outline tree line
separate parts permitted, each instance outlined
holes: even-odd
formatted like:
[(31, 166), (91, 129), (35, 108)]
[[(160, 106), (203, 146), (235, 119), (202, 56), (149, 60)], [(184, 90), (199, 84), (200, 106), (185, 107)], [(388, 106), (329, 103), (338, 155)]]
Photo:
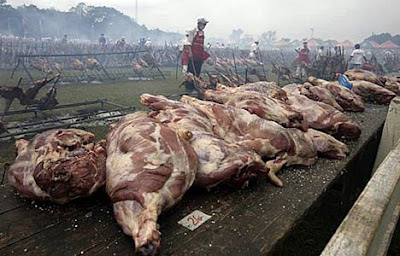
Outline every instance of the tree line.
[(163, 43), (176, 42), (181, 41), (183, 36), (178, 33), (165, 32), (158, 29), (151, 30), (144, 25), (140, 25), (133, 19), (114, 8), (104, 7), (89, 6), (84, 3), (81, 3), (65, 12), (52, 9), (41, 9), (34, 5), (23, 5), (15, 8), (7, 4), (5, 0), (0, 0), (0, 34), (40, 39), (41, 38), (61, 38), (66, 34), (69, 39), (78, 39), (97, 40), (102, 33), (109, 39), (114, 41), (124, 36), (127, 41), (137, 41), (141, 38), (151, 38), (153, 42)]

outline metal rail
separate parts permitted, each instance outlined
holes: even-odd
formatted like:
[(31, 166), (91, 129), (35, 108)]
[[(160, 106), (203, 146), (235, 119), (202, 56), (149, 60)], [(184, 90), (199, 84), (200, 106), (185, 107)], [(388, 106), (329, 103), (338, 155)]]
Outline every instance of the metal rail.
[(31, 113), (35, 112), (34, 113), (52, 110), (61, 109), (65, 108), (81, 106), (97, 104), (105, 104), (122, 108), (126, 106), (111, 102), (106, 99), (98, 99), (96, 100), (88, 101), (68, 104), (58, 105), (52, 108), (48, 109), (35, 108), (22, 110), (9, 111), (5, 113), (0, 113), (0, 116), (7, 116), (20, 114)]
[[(21, 135), (32, 134), (40, 132), (51, 129), (67, 128), (72, 127), (86, 123), (94, 122), (95, 121), (111, 119), (121, 117), (125, 115), (129, 112), (135, 110), (135, 107), (125, 107), (127, 108), (117, 109), (106, 111), (95, 112), (79, 115), (72, 116), (64, 118), (60, 118), (53, 120), (47, 120), (43, 122), (39, 122), (17, 125), (11, 127), (7, 127), (8, 130), (21, 128), (33, 126), (38, 125), (45, 125), (38, 128), (28, 129), (23, 131), (13, 132), (8, 132), (0, 135), (0, 139), (10, 138)], [(72, 120), (73, 119), (83, 119), (73, 122), (69, 123), (65, 121)], [(97, 115), (109, 113), (109, 116), (99, 116)], [(47, 126), (45, 124), (51, 124)]]

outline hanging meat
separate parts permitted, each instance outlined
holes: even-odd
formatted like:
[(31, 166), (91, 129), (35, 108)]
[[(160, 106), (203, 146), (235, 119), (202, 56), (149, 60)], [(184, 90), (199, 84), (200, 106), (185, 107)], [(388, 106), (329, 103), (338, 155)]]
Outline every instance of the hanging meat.
[(213, 90), (208, 90), (204, 92), (205, 99), (247, 110), (249, 112), (267, 120), (274, 121), (286, 127), (292, 127), (299, 128), (303, 130), (307, 130), (307, 126), (303, 119), (302, 115), (291, 106), (282, 101), (263, 95), (255, 91), (243, 91), (240, 93), (232, 93), (226, 90), (221, 90), (217, 91)]
[(354, 69), (352, 70), (348, 70), (344, 73), (349, 79), (350, 80), (359, 80), (368, 81), (375, 84), (382, 86), (384, 86), (384, 84), (381, 80), (379, 76), (378, 76), (374, 73), (370, 71), (359, 69)]
[(88, 132), (76, 129), (60, 129), (58, 130), (50, 130), (37, 135), (34, 138), (31, 142), (24, 140), (18, 140), (16, 143), (18, 154), (8, 173), (9, 181), (21, 195), (32, 199), (49, 200), (59, 203), (65, 203), (73, 199), (90, 195), (105, 183), (105, 163), (106, 159), (105, 144), (104, 140), (95, 144), (93, 134)]
[[(107, 135), (107, 191), (113, 202), (115, 218), (126, 234), (132, 236), (135, 242), (135, 251), (144, 255), (156, 255), (160, 247), (160, 233), (157, 227), (157, 220), (160, 213), (176, 204), (194, 181), (197, 165), (197, 156), (193, 149), (184, 139), (171, 129), (151, 118), (144, 112), (138, 112), (126, 116), (117, 123)], [(182, 131), (189, 138), (190, 133)]]
[(307, 79), (309, 83), (315, 86), (321, 86), (327, 89), (334, 95), (335, 99), (340, 106), (346, 111), (360, 112), (364, 111), (364, 105), (360, 96), (355, 93), (347, 88), (341, 85), (337, 81), (331, 82), (321, 79), (316, 78), (311, 76)]
[(225, 182), (236, 187), (242, 188), (247, 185), (249, 180), (256, 177), (260, 174), (266, 174), (269, 172), (265, 168), (261, 157), (251, 150), (246, 150), (235, 144), (226, 141), (213, 134), (213, 126), (204, 112), (200, 111), (188, 104), (167, 99), (163, 96), (156, 96), (148, 94), (141, 94), (141, 103), (156, 111), (150, 114), (150, 115), (166, 125), (170, 128), (176, 131), (183, 129), (190, 130), (193, 135), (189, 141), (198, 156), (198, 168), (195, 180), (195, 185), (208, 188), (214, 187), (220, 183)]
[(395, 93), (381, 86), (371, 82), (367, 81), (359, 80), (354, 80), (356, 81), (352, 81), (353, 87), (353, 91), (360, 96), (361, 96), (364, 101), (368, 101), (373, 102), (380, 104), (385, 104), (390, 103), (390, 102), (396, 95)]

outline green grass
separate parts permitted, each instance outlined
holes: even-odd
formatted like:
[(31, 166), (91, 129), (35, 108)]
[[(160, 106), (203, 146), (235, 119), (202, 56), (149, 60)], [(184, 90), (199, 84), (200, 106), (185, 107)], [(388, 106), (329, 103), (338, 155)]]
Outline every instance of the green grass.
[[(59, 104), (66, 104), (105, 98), (113, 102), (126, 106), (134, 106), (139, 110), (148, 110), (147, 108), (140, 105), (139, 100), (140, 94), (147, 93), (158, 95), (170, 95), (184, 92), (184, 88), (178, 86), (182, 80), (182, 73), (178, 71), (178, 80), (175, 79), (175, 68), (164, 68), (165, 71), (170, 71), (172, 75), (165, 80), (159, 79), (148, 81), (123, 81), (111, 83), (93, 84), (58, 84), (57, 97)], [(0, 163), (12, 163), (15, 157), (15, 150), (13, 145), (14, 141), (4, 141), (0, 143)], [(11, 72), (2, 71), (0, 74), (0, 85), (16, 86), (19, 78), (22, 74), (16, 73), (13, 79), (10, 78)], [(60, 115), (68, 113), (72, 113), (82, 109), (88, 109), (90, 106), (47, 111), (46, 114), (53, 115)], [(96, 136), (97, 140), (104, 138), (108, 131), (108, 127), (88, 127), (87, 130), (93, 132)], [(24, 120), (34, 118), (34, 114), (29, 113), (12, 117), (6, 117), (5, 121)], [(18, 110), (23, 108), (16, 99), (9, 110)], [(270, 80), (276, 80), (276, 75), (269, 72), (267, 75)], [(4, 110), (4, 100), (0, 98), (0, 111)], [(45, 86), (37, 97), (41, 97), (47, 90)], [(255, 77), (251, 76), (256, 82)]]

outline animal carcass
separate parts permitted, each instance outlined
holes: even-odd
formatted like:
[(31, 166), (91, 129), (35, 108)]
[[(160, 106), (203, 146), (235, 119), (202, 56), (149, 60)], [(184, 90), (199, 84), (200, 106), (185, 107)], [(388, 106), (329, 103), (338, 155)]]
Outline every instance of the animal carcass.
[[(146, 112), (138, 112), (126, 116), (117, 123), (107, 135), (107, 191), (113, 202), (115, 218), (126, 234), (132, 236), (135, 242), (136, 251), (144, 255), (155, 255), (160, 247), (160, 233), (157, 227), (157, 219), (162, 210), (169, 208), (176, 204), (194, 181), (197, 165), (197, 157), (192, 147), (181, 137), (176, 132), (152, 118), (149, 118)], [(185, 135), (191, 135), (184, 130)]]
[(340, 106), (346, 111), (360, 112), (364, 111), (364, 105), (360, 96), (355, 93), (347, 88), (341, 85), (337, 81), (331, 82), (321, 79), (316, 78), (312, 76), (308, 78), (308, 82), (315, 86), (321, 86), (327, 89), (334, 95), (335, 99)]
[(199, 161), (195, 181), (195, 185), (208, 188), (214, 187), (220, 183), (225, 182), (236, 187), (242, 187), (246, 186), (249, 180), (256, 177), (259, 174), (265, 174), (269, 172), (265, 170), (264, 164), (260, 156), (253, 151), (243, 149), (235, 143), (231, 143), (220, 138), (213, 133), (213, 126), (204, 112), (200, 111), (188, 104), (170, 100), (162, 96), (156, 96), (148, 94), (141, 94), (141, 103), (154, 110), (150, 115), (177, 132), (182, 129), (190, 130), (193, 135), (189, 141), (196, 153)]
[(90, 195), (105, 183), (105, 163), (106, 159), (105, 144), (104, 140), (96, 144), (94, 142), (94, 135), (88, 132), (76, 129), (58, 129), (44, 132), (35, 136), (31, 142), (24, 140), (18, 140), (16, 143), (18, 154), (9, 171), (9, 179), (10, 183), (21, 195), (32, 199), (49, 200), (60, 203), (64, 203), (73, 199)]
[(368, 81), (375, 84), (382, 86), (384, 86), (384, 84), (381, 80), (379, 76), (378, 76), (374, 73), (370, 71), (359, 69), (352, 69), (354, 70), (349, 70), (344, 73), (349, 79), (350, 80), (359, 80)]
[(371, 82), (367, 81), (359, 80), (354, 80), (356, 81), (352, 81), (353, 87), (353, 91), (360, 96), (361, 96), (364, 101), (370, 101), (375, 102), (379, 104), (385, 104), (390, 103), (390, 102), (396, 95), (395, 93), (381, 86)]

